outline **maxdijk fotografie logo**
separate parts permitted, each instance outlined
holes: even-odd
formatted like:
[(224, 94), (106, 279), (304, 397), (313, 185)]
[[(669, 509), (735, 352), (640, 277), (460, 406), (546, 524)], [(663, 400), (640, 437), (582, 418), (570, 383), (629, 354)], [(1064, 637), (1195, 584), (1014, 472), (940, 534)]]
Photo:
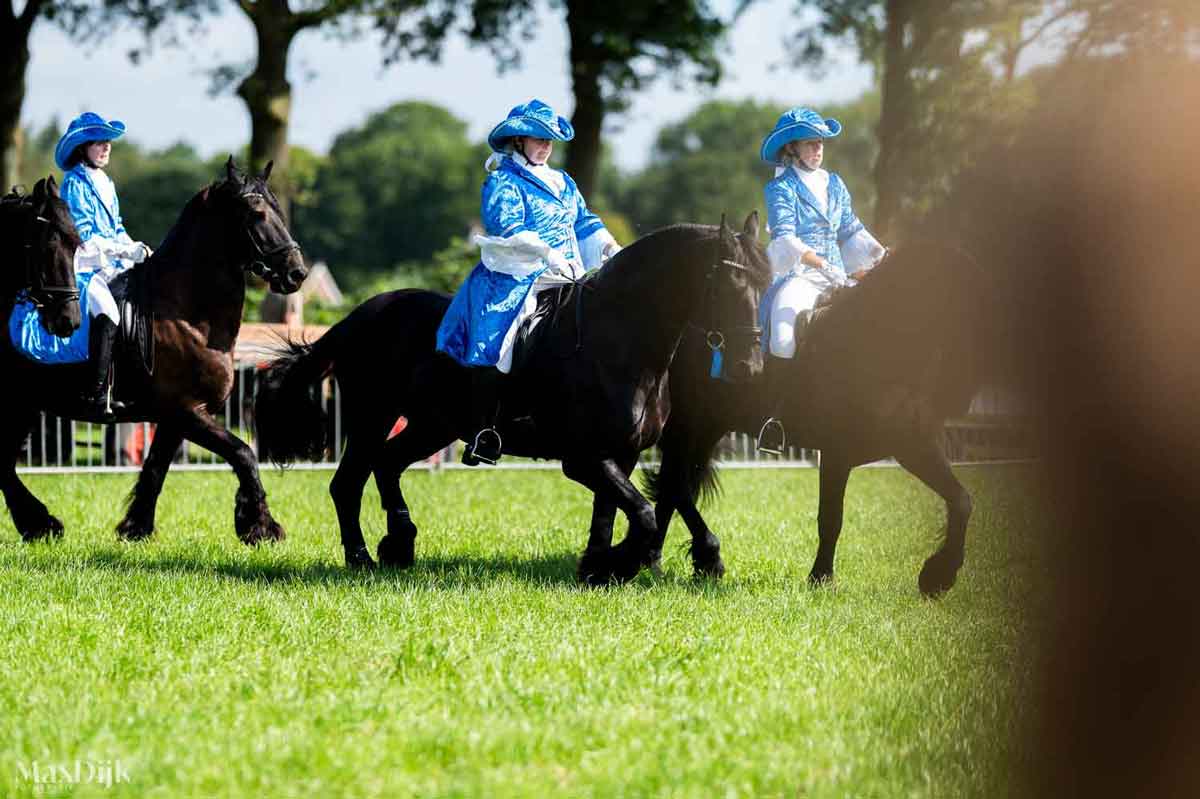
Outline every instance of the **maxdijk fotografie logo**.
[(125, 765), (119, 760), (77, 760), (69, 762), (50, 762), (30, 761), (17, 763), (17, 773), (20, 781), (34, 785), (35, 791), (44, 792), (68, 790), (72, 786), (85, 784), (102, 786), (107, 788), (117, 784), (130, 782), (130, 777)]

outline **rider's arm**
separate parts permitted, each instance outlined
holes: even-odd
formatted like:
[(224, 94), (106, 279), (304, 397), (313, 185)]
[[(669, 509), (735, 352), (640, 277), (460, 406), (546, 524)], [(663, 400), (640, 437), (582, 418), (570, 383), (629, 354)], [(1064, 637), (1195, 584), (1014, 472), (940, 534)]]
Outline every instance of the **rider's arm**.
[(846, 272), (859, 279), (881, 259), (886, 251), (865, 226), (853, 211), (852, 200), (848, 190), (840, 177), (832, 175), (830, 188), (831, 194), (836, 191), (841, 212), (838, 222), (838, 241), (843, 263)]

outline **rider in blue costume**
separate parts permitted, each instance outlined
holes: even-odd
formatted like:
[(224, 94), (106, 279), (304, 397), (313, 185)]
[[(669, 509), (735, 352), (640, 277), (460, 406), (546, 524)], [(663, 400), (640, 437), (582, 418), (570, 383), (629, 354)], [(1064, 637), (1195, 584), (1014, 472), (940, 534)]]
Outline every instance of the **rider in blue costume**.
[[(838, 136), (842, 126), (837, 120), (824, 118), (812, 109), (798, 107), (785, 112), (763, 142), (760, 153), (762, 160), (776, 165), (776, 175), (764, 189), (771, 240), (767, 252), (776, 278), (762, 301), (768, 353), (776, 358), (789, 359), (795, 355), (797, 334), (808, 321), (820, 295), (833, 288), (851, 284), (846, 275), (858, 280), (887, 253), (854, 213), (850, 192), (838, 174), (821, 169), (825, 140)], [(773, 417), (765, 423), (759, 437), (759, 448), (771, 452), (781, 451), (785, 445), (782, 426)]]
[(124, 409), (120, 403), (108, 404), (107, 383), (120, 314), (107, 284), (121, 272), (146, 259), (152, 250), (145, 244), (134, 240), (125, 231), (115, 186), (103, 169), (109, 164), (112, 142), (124, 134), (126, 125), (119, 121), (107, 121), (97, 114), (87, 112), (73, 120), (57, 144), (55, 158), (57, 165), (65, 171), (60, 192), (69, 209), (82, 243), (75, 255), (75, 269), (78, 274), (93, 273), (87, 289), (90, 320), (89, 353), (93, 368), (84, 397), (88, 410), (97, 416), (109, 417), (112, 410)]
[(481, 248), (481, 260), (456, 295), (437, 332), (437, 348), (472, 370), (472, 413), (477, 433), (462, 455), (464, 464), (494, 463), (500, 458), (501, 440), (495, 428), (501, 375), (511, 370), (513, 341), (520, 324), (536, 307), (536, 293), (579, 278), (621, 249), (598, 216), (590, 211), (571, 176), (546, 164), (556, 141), (569, 141), (575, 136), (570, 122), (537, 98), (513, 108), (487, 139), (493, 153), (485, 166), (489, 172), (482, 189), (481, 217), (487, 235), (475, 237)]

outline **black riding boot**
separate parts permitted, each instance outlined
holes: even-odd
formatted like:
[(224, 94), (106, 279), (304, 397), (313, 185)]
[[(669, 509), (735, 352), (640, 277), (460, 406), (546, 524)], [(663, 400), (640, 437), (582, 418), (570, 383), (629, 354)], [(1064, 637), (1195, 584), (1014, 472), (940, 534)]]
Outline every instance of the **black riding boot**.
[(476, 367), (471, 370), (471, 394), (472, 428), (478, 431), (464, 449), (462, 459), (464, 465), (473, 466), (483, 463), (494, 465), (501, 457), (502, 444), (500, 436), (495, 426), (499, 410), (501, 385), (503, 376), (497, 369), (490, 367)]
[(124, 410), (124, 403), (112, 402), (110, 407), (108, 399), (108, 379), (118, 327), (106, 316), (100, 315), (90, 319), (89, 350), (92, 371), (89, 376), (84, 401), (89, 413), (102, 418), (111, 417), (113, 412)]

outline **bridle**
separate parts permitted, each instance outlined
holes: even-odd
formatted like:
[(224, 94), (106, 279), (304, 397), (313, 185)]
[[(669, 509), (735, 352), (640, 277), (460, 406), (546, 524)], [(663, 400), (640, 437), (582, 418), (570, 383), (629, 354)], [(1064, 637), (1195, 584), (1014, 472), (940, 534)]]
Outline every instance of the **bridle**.
[(13, 201), (30, 212), (24, 226), (23, 237), (24, 293), (39, 311), (47, 309), (51, 311), (81, 298), (72, 272), (70, 286), (46, 285), (42, 272), (37, 261), (40, 253), (49, 253), (49, 240), (52, 229), (52, 221), (45, 215), (45, 208), (37, 209), (29, 199), (22, 197)]
[[(292, 239), (285, 225), (284, 228), (285, 239), (277, 243), (261, 243), (255, 235), (256, 227), (254, 223), (255, 210), (247, 210), (244, 221), (246, 237), (250, 241), (255, 257), (243, 268), (259, 277), (266, 277), (269, 273), (277, 280), (282, 281), (287, 277), (270, 265), (270, 261), (282, 255), (284, 259), (292, 252), (301, 250), (300, 245)], [(246, 192), (239, 195), (239, 198), (250, 202), (256, 199), (261, 200), (270, 207), (265, 195), (258, 192)]]
[(758, 324), (748, 325), (720, 326), (717, 302), (717, 280), (721, 269), (740, 270), (750, 275), (752, 269), (744, 264), (722, 257), (712, 264), (706, 277), (706, 303), (709, 323), (705, 333), (705, 341), (712, 354), (710, 377), (718, 380), (724, 376), (724, 352), (727, 340), (733, 337), (747, 337), (755, 341), (760, 341), (762, 337), (762, 329)]

